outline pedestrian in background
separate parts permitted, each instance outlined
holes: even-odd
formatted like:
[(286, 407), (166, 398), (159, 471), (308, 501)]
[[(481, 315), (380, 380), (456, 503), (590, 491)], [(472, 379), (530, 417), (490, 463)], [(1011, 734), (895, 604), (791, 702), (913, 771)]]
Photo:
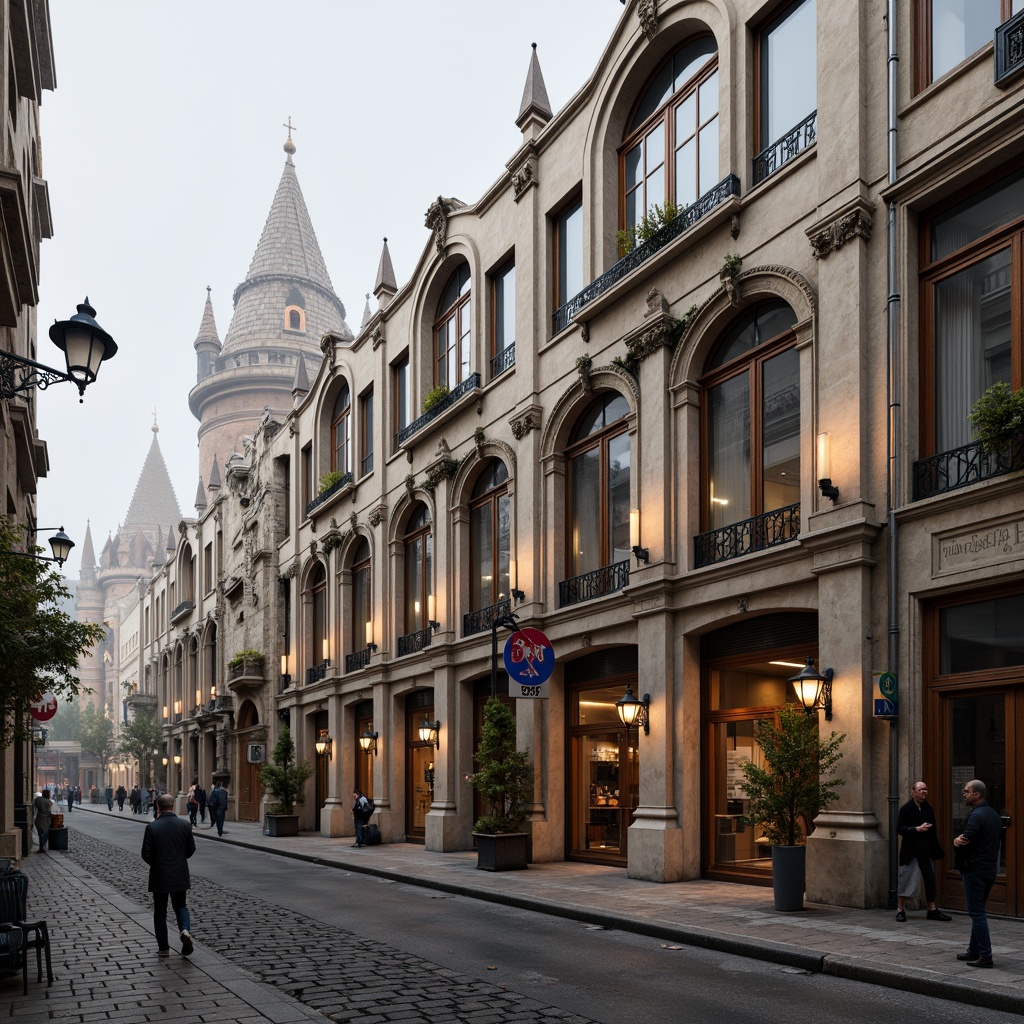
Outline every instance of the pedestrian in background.
[(199, 806), (196, 794), (197, 783), (193, 783), (190, 787), (187, 796), (186, 806), (191, 826), (195, 829)]
[(133, 787), (129, 795), (129, 802), (130, 808), (133, 814), (139, 813), (141, 804), (141, 791), (139, 785), (137, 784), (133, 786)]
[(194, 949), (190, 928), (190, 917), (187, 905), (187, 890), (191, 887), (187, 860), (195, 853), (195, 844), (191, 828), (173, 812), (174, 797), (170, 794), (164, 794), (157, 798), (157, 818), (146, 826), (141, 853), (142, 858), (149, 867), (149, 891), (153, 893), (154, 907), (154, 930), (158, 945), (158, 954), (162, 959), (170, 956), (167, 922), (168, 896), (178, 924), (182, 955), (188, 957)]
[(112, 811), (113, 807), (114, 796), (112, 787), (108, 785), (105, 789), (104, 792), (105, 799), (108, 807), (108, 811)]
[(214, 787), (208, 798), (207, 805), (210, 812), (211, 821), (210, 828), (216, 825), (219, 835), (224, 835), (224, 819), (228, 801), (226, 790), (219, 782), (215, 782)]
[(961, 872), (967, 911), (973, 925), (967, 951), (957, 955), (957, 959), (977, 968), (993, 968), (992, 949), (985, 904), (997, 876), (999, 855), (1003, 831), (1002, 819), (999, 814), (986, 800), (986, 786), (981, 780), (970, 780), (963, 790), (964, 802), (971, 809), (962, 833), (953, 839), (956, 850), (954, 864)]
[(73, 809), (75, 789), (72, 785), (66, 788), (66, 802), (67, 812), (70, 813)]
[(927, 800), (928, 788), (924, 781), (916, 781), (911, 790), (911, 799), (900, 808), (897, 820), (897, 832), (902, 837), (899, 858), (897, 922), (906, 922), (905, 903), (908, 896), (916, 896), (920, 882), (924, 881), (928, 920), (951, 921), (952, 917), (938, 909), (936, 902), (937, 889), (934, 862), (944, 859), (945, 854), (935, 832), (936, 822), (934, 809)]
[(125, 800), (128, 795), (126, 790), (122, 783), (120, 784), (115, 793), (115, 797), (118, 803), (119, 808), (119, 812), (123, 812)]
[(197, 780), (195, 788), (199, 809), (199, 814), (200, 824), (205, 823), (207, 803), (207, 794), (205, 790)]
[(43, 789), (40, 796), (36, 797), (33, 803), (34, 813), (34, 823), (39, 837), (39, 852), (46, 853), (47, 844), (53, 805), (50, 799), (50, 789)]
[(368, 799), (360, 790), (354, 790), (353, 794), (354, 802), (352, 810), (355, 824), (355, 835), (356, 841), (352, 848), (362, 847), (364, 843), (364, 829), (372, 813)]

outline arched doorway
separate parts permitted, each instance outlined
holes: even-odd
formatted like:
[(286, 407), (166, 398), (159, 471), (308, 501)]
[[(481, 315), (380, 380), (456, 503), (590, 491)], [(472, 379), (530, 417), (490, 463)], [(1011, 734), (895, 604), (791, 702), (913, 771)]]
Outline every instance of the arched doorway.
[(238, 766), (236, 795), (237, 817), (239, 821), (259, 821), (259, 810), (261, 798), (261, 790), (259, 782), (259, 763), (250, 763), (248, 756), (249, 743), (262, 742), (266, 739), (266, 728), (260, 725), (258, 711), (254, 703), (246, 699), (239, 708), (237, 731)]

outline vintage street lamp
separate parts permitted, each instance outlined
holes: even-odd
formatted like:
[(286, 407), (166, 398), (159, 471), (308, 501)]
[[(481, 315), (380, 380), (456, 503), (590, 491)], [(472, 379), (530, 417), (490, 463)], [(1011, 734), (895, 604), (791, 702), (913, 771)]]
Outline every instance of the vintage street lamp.
[(627, 684), (626, 692), (616, 703), (616, 709), (621, 720), (628, 732), (635, 724), (638, 728), (642, 726), (646, 735), (650, 734), (649, 717), (650, 694), (645, 693), (641, 699), (637, 699), (633, 693), (631, 684)]
[(832, 684), (835, 671), (831, 668), (825, 669), (824, 674), (818, 673), (814, 666), (814, 658), (808, 656), (804, 667), (800, 673), (788, 679), (793, 685), (806, 713), (810, 715), (817, 710), (824, 709), (826, 721), (832, 721)]

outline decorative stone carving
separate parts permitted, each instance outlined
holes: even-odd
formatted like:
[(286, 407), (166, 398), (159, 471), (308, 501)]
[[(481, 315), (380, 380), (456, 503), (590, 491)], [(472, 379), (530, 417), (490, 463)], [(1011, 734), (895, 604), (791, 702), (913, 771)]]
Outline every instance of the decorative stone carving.
[(590, 338), (590, 332), (589, 323), (586, 321), (580, 321), (581, 339), (584, 343), (588, 343)]
[(532, 406), (512, 417), (509, 421), (513, 436), (516, 440), (520, 440), (529, 432), (539, 427), (541, 410), (539, 406)]
[(720, 273), (720, 278), (729, 302), (734, 308), (739, 308), (742, 302), (741, 290), (738, 281), (738, 267), (724, 267)]
[(433, 232), (435, 245), (438, 254), (443, 256), (447, 242), (447, 229), (448, 219), (452, 213), (463, 205), (459, 200), (444, 197), (439, 195), (427, 210), (425, 217), (425, 226)]
[(370, 337), (373, 350), (376, 351), (385, 340), (385, 336), (380, 324), (378, 324), (372, 329)]
[(371, 527), (375, 528), (380, 525), (386, 512), (386, 506), (382, 504), (371, 509), (368, 515), (368, 521)]
[(641, 333), (629, 338), (626, 343), (628, 356), (630, 361), (641, 362), (660, 348), (672, 345), (672, 338), (669, 324), (667, 320), (662, 320)]
[(436, 447), (435, 456), (439, 458), (451, 458), (451, 450), (445, 438), (441, 436)]
[(321, 338), (320, 346), (323, 353), (328, 361), (328, 365), (333, 368), (335, 361), (335, 342), (339, 340), (336, 336), (329, 332)]
[(667, 301), (657, 288), (653, 287), (648, 293), (646, 299), (647, 308), (644, 314), (644, 318), (660, 313), (667, 313), (669, 307)]
[(733, 213), (730, 220), (730, 235), (734, 240), (739, 237), (741, 229), (741, 224), (739, 216)]
[(658, 18), (657, 7), (657, 0), (639, 0), (637, 8), (637, 14), (642, 28), (649, 40), (653, 40), (657, 30), (657, 22)]
[(534, 168), (531, 161), (527, 159), (512, 176), (512, 183), (514, 194), (514, 198), (517, 202), (531, 185), (536, 183)]
[(581, 633), (579, 640), (579, 646), (582, 648), (587, 648), (592, 646), (592, 635), (589, 633)]
[(808, 234), (814, 258), (820, 260), (841, 248), (849, 241), (857, 237), (863, 238), (866, 242), (870, 240), (872, 229), (872, 220), (868, 210), (859, 207), (842, 214), (824, 227)]

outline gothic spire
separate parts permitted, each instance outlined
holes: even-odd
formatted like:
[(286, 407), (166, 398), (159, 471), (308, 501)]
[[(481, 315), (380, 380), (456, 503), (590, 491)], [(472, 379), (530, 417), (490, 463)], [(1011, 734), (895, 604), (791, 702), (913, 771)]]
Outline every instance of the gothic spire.
[(516, 120), (517, 125), (525, 134), (534, 126), (539, 130), (553, 117), (537, 54), (537, 44), (533, 42), (531, 59), (523, 94), (520, 112)]

